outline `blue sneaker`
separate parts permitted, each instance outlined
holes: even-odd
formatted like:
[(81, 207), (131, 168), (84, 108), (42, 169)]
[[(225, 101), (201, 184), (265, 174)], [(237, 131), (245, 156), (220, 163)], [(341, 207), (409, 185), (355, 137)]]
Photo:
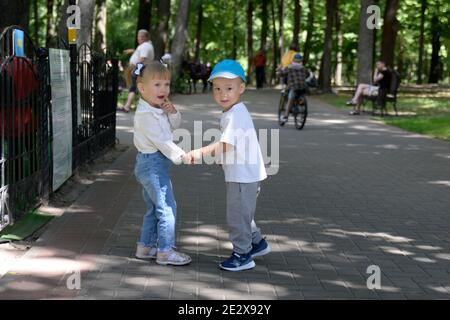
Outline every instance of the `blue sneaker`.
[(252, 258), (265, 255), (272, 251), (270, 246), (265, 239), (263, 239), (257, 244), (252, 244), (252, 249), (250, 252)]
[(220, 268), (229, 271), (239, 271), (251, 269), (255, 267), (255, 264), (250, 253), (246, 254), (239, 254), (235, 252), (233, 252), (231, 256), (220, 264)]

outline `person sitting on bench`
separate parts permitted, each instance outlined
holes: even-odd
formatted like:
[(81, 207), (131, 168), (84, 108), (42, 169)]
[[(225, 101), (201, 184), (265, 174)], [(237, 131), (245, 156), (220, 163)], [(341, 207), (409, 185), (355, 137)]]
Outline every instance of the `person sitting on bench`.
[(376, 64), (373, 81), (376, 85), (365, 84), (363, 83), (359, 84), (353, 98), (345, 104), (354, 106), (354, 110), (349, 113), (352, 115), (359, 115), (361, 106), (363, 102), (364, 96), (373, 96), (378, 95), (378, 89), (382, 88), (387, 90), (389, 88), (391, 80), (391, 73), (387, 67), (385, 62), (380, 60)]

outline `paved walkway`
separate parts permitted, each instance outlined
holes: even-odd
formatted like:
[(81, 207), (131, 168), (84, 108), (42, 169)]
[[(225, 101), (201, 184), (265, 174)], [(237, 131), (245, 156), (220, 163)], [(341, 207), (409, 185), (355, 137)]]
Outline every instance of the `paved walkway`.
[[(450, 299), (450, 144), (416, 135), (379, 124), (366, 117), (349, 117), (345, 111), (333, 109), (310, 96), (310, 113), (305, 129), (297, 132), (290, 123), (280, 130), (280, 171), (265, 181), (258, 201), (257, 221), (274, 249), (271, 254), (257, 259), (255, 270), (238, 273), (225, 272), (218, 269), (217, 264), (230, 253), (225, 217), (225, 193), (222, 171), (216, 166), (173, 166), (172, 173), (178, 207), (177, 235), (179, 248), (191, 254), (193, 261), (188, 267), (164, 267), (134, 259), (134, 250), (144, 209), (140, 189), (133, 175), (135, 150), (131, 147), (59, 218), (53, 220), (42, 237), (10, 270), (0, 281), (0, 299), (20, 298), (131, 299), (341, 299), (345, 298), (406, 299)], [(209, 95), (175, 96), (174, 101), (179, 104), (184, 117), (183, 127), (193, 132), (193, 120), (203, 120), (203, 130), (216, 127), (220, 112)], [(278, 94), (272, 90), (250, 91), (245, 94), (257, 128), (278, 129), (275, 114)], [(122, 144), (132, 144), (132, 115), (118, 114), (118, 136)], [(381, 269), (381, 289), (367, 289), (368, 269), (373, 264)]]

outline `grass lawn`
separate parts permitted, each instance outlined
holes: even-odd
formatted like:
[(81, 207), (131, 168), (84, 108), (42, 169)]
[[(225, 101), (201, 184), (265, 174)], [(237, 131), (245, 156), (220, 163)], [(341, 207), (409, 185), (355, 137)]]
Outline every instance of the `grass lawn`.
[[(392, 116), (384, 117), (374, 117), (375, 119), (380, 120), (389, 125), (395, 126), (409, 131), (426, 135), (445, 140), (450, 141), (450, 98), (418, 97), (398, 97), (397, 102), (397, 108), (399, 112), (399, 117)], [(316, 96), (326, 102), (336, 107), (350, 110), (353, 108), (344, 104), (351, 98), (349, 95), (338, 94), (340, 95), (330, 94)], [(393, 114), (393, 109), (390, 103), (387, 108), (390, 113)], [(371, 110), (371, 102), (366, 104), (366, 110)]]

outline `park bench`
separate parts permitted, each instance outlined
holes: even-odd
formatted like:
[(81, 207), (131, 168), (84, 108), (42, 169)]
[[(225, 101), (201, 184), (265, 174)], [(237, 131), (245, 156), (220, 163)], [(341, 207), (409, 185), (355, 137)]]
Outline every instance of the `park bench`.
[(375, 116), (375, 110), (380, 109), (381, 116), (383, 116), (385, 111), (387, 115), (387, 103), (391, 103), (395, 112), (396, 116), (398, 116), (397, 105), (397, 95), (400, 83), (400, 74), (395, 70), (391, 70), (391, 81), (390, 86), (387, 90), (380, 88), (378, 91), (378, 95), (369, 96), (365, 96), (364, 100), (372, 101), (372, 112)]

